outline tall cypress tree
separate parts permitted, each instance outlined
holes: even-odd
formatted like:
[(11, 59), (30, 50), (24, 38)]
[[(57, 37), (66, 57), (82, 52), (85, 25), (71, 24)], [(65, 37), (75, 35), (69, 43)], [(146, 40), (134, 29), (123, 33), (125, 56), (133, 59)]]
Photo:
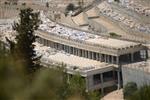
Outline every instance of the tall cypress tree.
[(34, 31), (38, 29), (40, 22), (39, 14), (38, 12), (34, 12), (33, 9), (29, 8), (26, 8), (21, 10), (19, 15), (20, 17), (19, 21), (14, 23), (13, 28), (17, 32), (16, 41), (17, 43), (15, 47), (15, 54), (24, 65), (28, 67), (24, 68), (28, 71), (27, 72), (31, 73), (35, 71), (35, 70), (39, 68), (39, 66), (37, 62), (39, 61), (39, 57), (37, 57), (35, 51), (34, 52), (34, 47), (33, 42), (35, 42), (36, 37), (34, 33)]

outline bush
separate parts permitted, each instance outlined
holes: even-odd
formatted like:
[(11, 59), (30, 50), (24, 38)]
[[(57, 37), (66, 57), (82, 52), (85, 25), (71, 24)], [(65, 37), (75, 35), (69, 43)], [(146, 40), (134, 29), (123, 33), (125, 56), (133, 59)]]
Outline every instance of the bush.
[(114, 0), (114, 1), (119, 3), (121, 1), (119, 0)]
[(128, 98), (128, 100), (150, 100), (150, 86), (149, 86), (146, 85), (142, 87), (136, 91), (133, 95)]
[(124, 96), (126, 98), (127, 98), (133, 95), (137, 90), (137, 84), (133, 82), (130, 82), (126, 84), (123, 90)]
[(119, 35), (113, 32), (112, 32), (108, 34), (112, 37), (121, 37), (121, 35)]
[(70, 3), (66, 8), (67, 11), (74, 11), (75, 9), (75, 8), (74, 4)]
[(23, 6), (27, 5), (25, 4), (27, 3), (22, 3)]

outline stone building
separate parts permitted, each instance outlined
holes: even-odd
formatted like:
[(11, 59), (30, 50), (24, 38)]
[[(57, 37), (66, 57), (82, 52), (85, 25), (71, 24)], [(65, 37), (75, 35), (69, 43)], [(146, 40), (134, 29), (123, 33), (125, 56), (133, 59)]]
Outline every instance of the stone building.
[[(61, 52), (50, 54), (46, 55), (43, 61), (42, 59), (44, 65), (55, 64), (65, 63), (67, 65), (67, 69), (68, 77), (77, 73), (78, 71), (81, 75), (81, 76), (85, 78), (87, 91), (96, 90), (101, 90), (102, 93), (105, 93), (112, 90), (117, 88), (121, 88), (122, 84), (122, 73), (121, 69), (123, 65), (128, 64), (130, 64), (138, 61), (142, 61), (148, 58), (147, 50), (146, 47), (139, 43), (129, 42), (130, 41), (119, 40), (111, 38), (98, 36), (85, 32), (79, 31), (66, 26), (60, 25), (56, 23), (52, 22), (47, 19), (47, 20), (43, 21), (43, 26), (42, 24), (36, 34), (38, 37), (37, 42), (51, 48), (53, 48)], [(48, 27), (46, 24), (48, 21)]]

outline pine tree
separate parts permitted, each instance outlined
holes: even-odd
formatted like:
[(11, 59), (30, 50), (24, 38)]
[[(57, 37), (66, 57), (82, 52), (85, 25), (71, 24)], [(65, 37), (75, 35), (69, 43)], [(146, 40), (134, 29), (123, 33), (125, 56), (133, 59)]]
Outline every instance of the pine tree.
[(40, 23), (39, 14), (38, 12), (34, 12), (33, 9), (29, 8), (25, 8), (27, 9), (22, 9), (19, 14), (20, 18), (19, 22), (15, 23), (17, 22), (14, 23), (13, 28), (17, 33), (16, 40), (17, 43), (15, 47), (15, 53), (19, 59), (17, 60), (19, 60), (26, 66), (28, 67), (24, 68), (28, 71), (27, 72), (31, 73), (35, 71), (35, 70), (39, 68), (39, 66), (37, 62), (39, 61), (39, 57), (37, 57), (35, 51), (34, 52), (34, 47), (33, 42), (35, 42), (36, 38), (35, 33), (34, 35), (34, 31), (38, 29)]

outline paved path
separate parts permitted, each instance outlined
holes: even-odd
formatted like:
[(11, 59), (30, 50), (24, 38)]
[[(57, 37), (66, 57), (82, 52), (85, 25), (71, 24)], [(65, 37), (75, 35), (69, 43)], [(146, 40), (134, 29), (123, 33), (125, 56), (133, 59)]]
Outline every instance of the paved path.
[(121, 90), (117, 90), (110, 93), (103, 97), (101, 100), (125, 100), (123, 99), (123, 95), (122, 88)]

